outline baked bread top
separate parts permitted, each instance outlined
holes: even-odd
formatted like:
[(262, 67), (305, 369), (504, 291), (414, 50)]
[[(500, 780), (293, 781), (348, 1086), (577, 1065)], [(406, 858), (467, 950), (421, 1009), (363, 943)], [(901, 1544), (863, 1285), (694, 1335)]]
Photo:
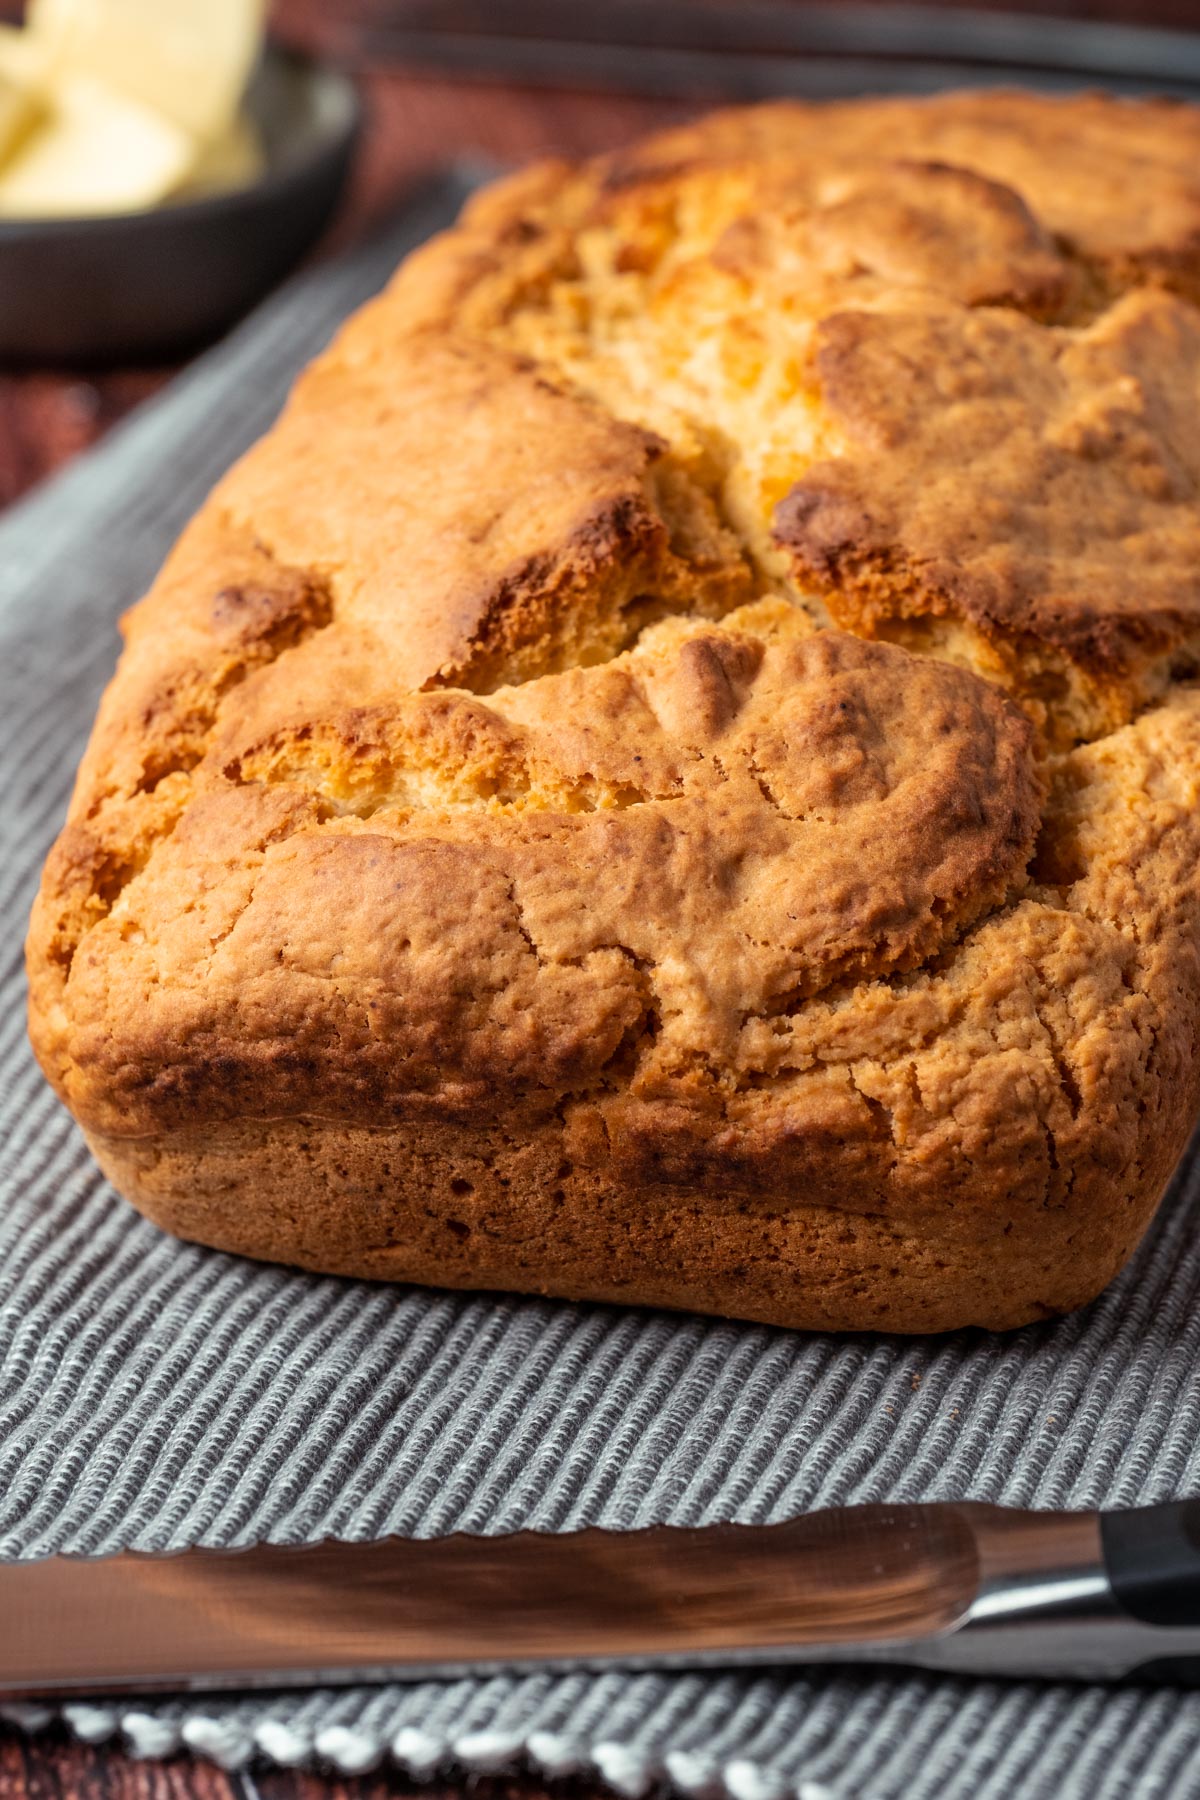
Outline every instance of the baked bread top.
[(1112, 1172), (1140, 1156), (1136, 1110), (1165, 1106), (1193, 1047), (1200, 704), (1192, 684), (1200, 632), (1200, 118), (1175, 104), (976, 95), (728, 112), (585, 166), (543, 165), (484, 192), (359, 315), (299, 383), (277, 427), (224, 479), (126, 625), (127, 651), (102, 708), (34, 918), (30, 956), (33, 1036), (46, 1070), (89, 1130), (137, 1137), (207, 1119), (312, 1115), (375, 1124), (410, 1109), (554, 1108), (638, 1180), (701, 1180), (787, 1192), (815, 1142), (836, 1148), (845, 1184), (822, 1177), (834, 1204), (873, 1206), (884, 1189), (918, 1211), (969, 1177), (964, 1204), (1003, 1192), (1059, 1204), (1084, 1167)]

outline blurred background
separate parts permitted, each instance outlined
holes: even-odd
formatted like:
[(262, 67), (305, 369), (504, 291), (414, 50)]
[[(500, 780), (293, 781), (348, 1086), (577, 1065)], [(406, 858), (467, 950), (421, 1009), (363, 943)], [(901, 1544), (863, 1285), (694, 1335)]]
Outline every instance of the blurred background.
[[(971, 58), (986, 58), (986, 79), (1023, 78), (1030, 63), (1042, 85), (1163, 87), (1200, 96), (1200, 0), (1010, 0), (1002, 7), (808, 5), (790, 0), (310, 0), (273, 0), (266, 18), (274, 41), (350, 75), (363, 104), (361, 131), (342, 118), (337, 156), (327, 147), (323, 187), (293, 193), (291, 229), (255, 276), (260, 289), (300, 255), (332, 255), (396, 209), (429, 172), (464, 156), (498, 165), (603, 150), (720, 101), (778, 93), (844, 93), (886, 86), (915, 89), (980, 78)], [(35, 294), (53, 244), (52, 279), (77, 323), (101, 303), (84, 280), (75, 292), (68, 276), (84, 242), (113, 259), (118, 289), (123, 257), (176, 269), (180, 286), (197, 286), (185, 241), (147, 236), (152, 222), (142, 220), (140, 250), (94, 219), (82, 235), (32, 219), (0, 220), (0, 507), (99, 438), (134, 405), (157, 390), (198, 345), (130, 342), (99, 352), (84, 339), (74, 356), (46, 355), (36, 330), (23, 354), (21, 319), (5, 324), (3, 296), (25, 296), (34, 312), (46, 310)], [(276, 196), (273, 211), (241, 216), (228, 254), (253, 262), (282, 203)], [(242, 204), (210, 199), (209, 235), (234, 231), (227, 216)], [(45, 0), (46, 15), (63, 14), (73, 30), (88, 0)], [(214, 321), (248, 305), (252, 283), (212, 314)], [(18, 25), (25, 8), (0, 0), (0, 20)], [(1176, 40), (1130, 33), (1130, 26), (1182, 34)], [(157, 0), (165, 12), (180, 0)]]

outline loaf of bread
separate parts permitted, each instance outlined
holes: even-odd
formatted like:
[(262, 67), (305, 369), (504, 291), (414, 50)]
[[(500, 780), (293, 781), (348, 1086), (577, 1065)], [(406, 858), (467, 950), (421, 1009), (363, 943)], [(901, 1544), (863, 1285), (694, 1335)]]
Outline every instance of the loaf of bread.
[(29, 950), (32, 1034), (40, 1060), (115, 1186), (166, 1230), (231, 1251), (340, 1274), (669, 1306), (821, 1329), (1007, 1328), (1076, 1308), (1108, 1283), (1143, 1233), (1200, 1106), (1200, 115), (1177, 104), (967, 93), (934, 98), (731, 110), (585, 166), (542, 165), (480, 193), (458, 226), (414, 256), (300, 381), (279, 423), (221, 483), (135, 609), (35, 911)]

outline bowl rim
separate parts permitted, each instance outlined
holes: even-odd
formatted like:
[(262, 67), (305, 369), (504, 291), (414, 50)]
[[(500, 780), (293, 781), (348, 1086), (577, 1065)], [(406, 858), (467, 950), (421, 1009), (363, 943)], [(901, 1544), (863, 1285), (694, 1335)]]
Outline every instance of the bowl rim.
[(311, 86), (320, 83), (337, 96), (337, 111), (324, 130), (315, 133), (309, 143), (292, 158), (286, 157), (251, 182), (212, 193), (180, 198), (169, 198), (162, 203), (126, 212), (0, 219), (0, 245), (19, 241), (134, 231), (152, 231), (183, 220), (201, 220), (241, 205), (266, 201), (311, 173), (317, 165), (350, 149), (361, 131), (364, 113), (362, 94), (349, 72), (334, 62), (325, 61), (268, 33), (262, 49), (262, 62), (288, 66)]

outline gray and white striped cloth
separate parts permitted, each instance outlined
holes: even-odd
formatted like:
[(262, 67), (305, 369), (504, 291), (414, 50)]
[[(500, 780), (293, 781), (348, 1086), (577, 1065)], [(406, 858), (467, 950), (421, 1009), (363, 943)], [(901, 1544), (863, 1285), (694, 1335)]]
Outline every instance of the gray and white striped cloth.
[[(929, 1341), (821, 1337), (649, 1312), (372, 1287), (256, 1266), (168, 1240), (107, 1189), (35, 1068), (25, 1042), (20, 942), (39, 864), (62, 815), (73, 769), (116, 649), (115, 616), (146, 584), (171, 539), (225, 465), (269, 422), (292, 375), (410, 245), (447, 218), (463, 189), (448, 181), (373, 245), (299, 278), (157, 400), (0, 524), (0, 1371), (0, 1556), (444, 1532), (772, 1520), (836, 1502), (972, 1497), (1052, 1508), (1135, 1503), (1200, 1491), (1200, 1175), (1183, 1173), (1134, 1266), (1085, 1314), (1002, 1338), (971, 1332)], [(748, 1800), (984, 1800), (1012, 1796), (1200, 1795), (1200, 1697), (1174, 1691), (966, 1682), (918, 1675), (768, 1673), (544, 1676), (67, 1708), (75, 1729), (92, 1738), (123, 1731), (147, 1755), (189, 1745), (234, 1765), (256, 1755), (293, 1763), (320, 1756), (354, 1769), (391, 1755), (416, 1775), (450, 1762), (487, 1769), (525, 1758), (547, 1773), (590, 1768), (630, 1795), (665, 1777), (678, 1791)], [(48, 1711), (27, 1706), (14, 1714), (35, 1728)]]

